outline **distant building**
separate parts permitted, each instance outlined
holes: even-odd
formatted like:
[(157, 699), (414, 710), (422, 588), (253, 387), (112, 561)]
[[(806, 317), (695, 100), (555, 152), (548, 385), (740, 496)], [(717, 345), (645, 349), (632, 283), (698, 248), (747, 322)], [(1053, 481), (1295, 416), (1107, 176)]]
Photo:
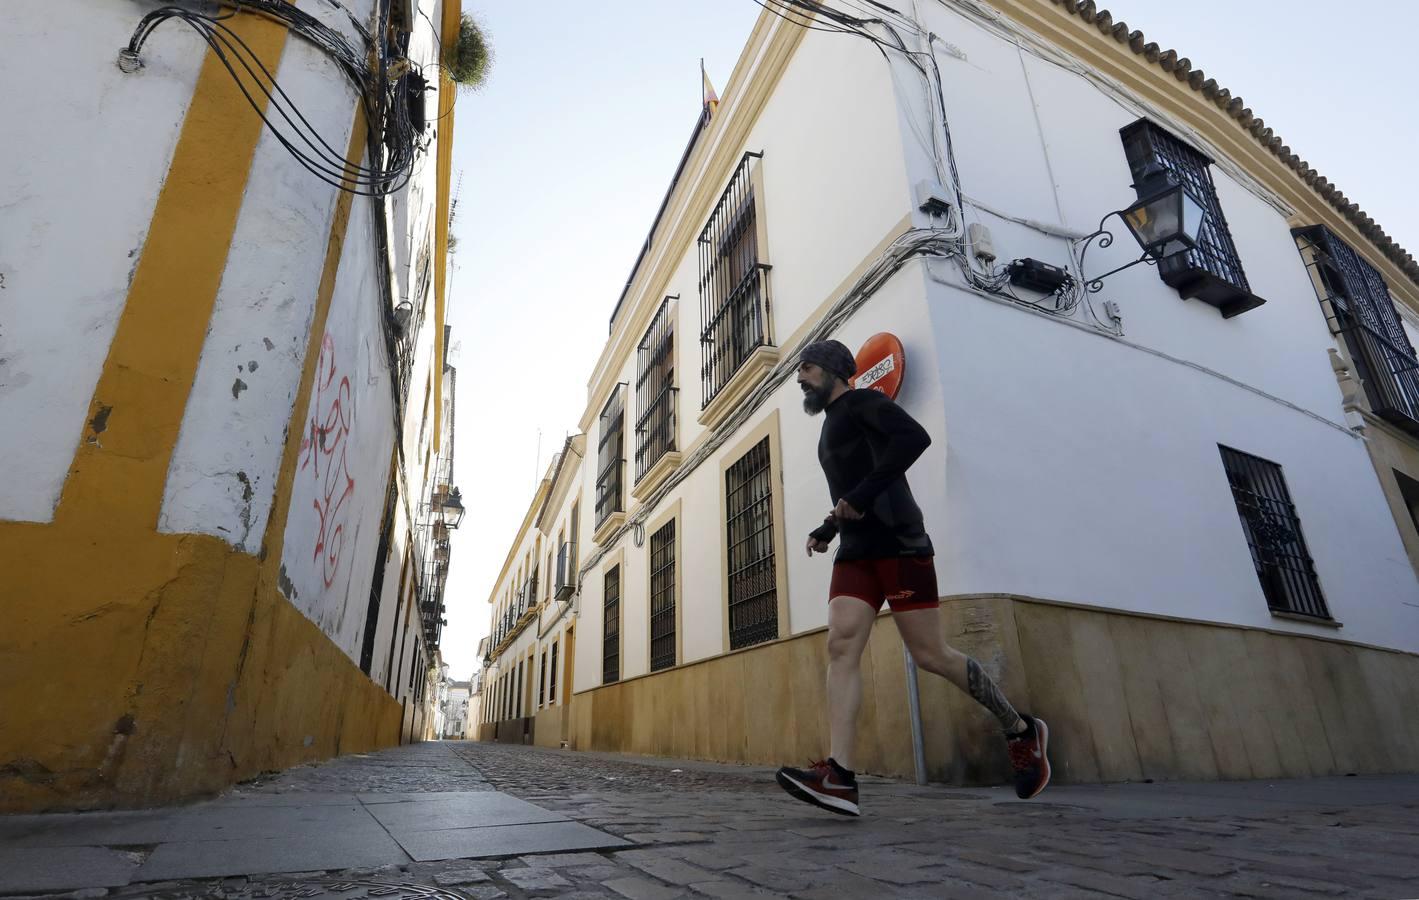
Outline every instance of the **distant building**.
[(440, 736), (445, 739), (466, 739), (469, 719), (469, 701), (471, 693), (471, 681), (448, 681), (447, 686), (447, 697), (444, 704), (443, 729)]

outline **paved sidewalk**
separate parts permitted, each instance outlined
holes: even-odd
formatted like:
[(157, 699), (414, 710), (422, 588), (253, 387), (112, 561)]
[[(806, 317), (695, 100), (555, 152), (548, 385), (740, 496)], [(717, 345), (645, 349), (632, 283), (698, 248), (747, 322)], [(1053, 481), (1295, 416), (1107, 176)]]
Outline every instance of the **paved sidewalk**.
[(1004, 789), (921, 788), (883, 779), (863, 779), (863, 818), (834, 817), (793, 801), (773, 784), (771, 770), (450, 741), (416, 745), (304, 767), (237, 788), (213, 802), (151, 812), (0, 817), (0, 895), (83, 888), (70, 896), (130, 898), (497, 898), (848, 897), (1419, 897), (1419, 776), (1235, 783), (1056, 786), (1026, 804)]

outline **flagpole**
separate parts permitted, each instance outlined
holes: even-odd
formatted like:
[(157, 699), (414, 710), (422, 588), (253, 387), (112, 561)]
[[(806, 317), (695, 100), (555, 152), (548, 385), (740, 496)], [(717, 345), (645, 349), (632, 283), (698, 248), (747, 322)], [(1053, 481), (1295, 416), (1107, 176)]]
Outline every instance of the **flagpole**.
[(707, 77), (705, 73), (704, 62), (704, 58), (700, 57), (701, 81), (701, 107), (703, 108), (707, 102), (704, 91), (704, 87)]

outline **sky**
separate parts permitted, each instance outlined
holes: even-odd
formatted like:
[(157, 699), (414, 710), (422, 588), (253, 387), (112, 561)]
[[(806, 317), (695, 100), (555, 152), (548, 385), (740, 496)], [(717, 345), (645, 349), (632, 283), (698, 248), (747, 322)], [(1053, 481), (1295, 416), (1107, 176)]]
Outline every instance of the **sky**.
[[(453, 678), (467, 679), (479, 664), (475, 645), (490, 629), (489, 595), (539, 480), (568, 433), (575, 433), (587, 399), (587, 380), (608, 335), (609, 318), (700, 111), (699, 59), (721, 93), (761, 8), (752, 0), (611, 0), (576, 4), (560, 0), (463, 0), (488, 33), (496, 55), (485, 88), (458, 96), (453, 176), (460, 185), (450, 286), (451, 362), (459, 368), (455, 474), (468, 511), (453, 540), (442, 651)], [(1412, 71), (1412, 35), (1419, 32), (1419, 4), (1389, 0), (1352, 0), (1343, 4), (1313, 0), (1120, 0), (1102, 5), (1164, 48), (1172, 47), (1238, 96), (1297, 152), (1411, 252), (1419, 253), (1419, 189), (1408, 163), (1419, 143), (1419, 120), (1411, 114), (1419, 81)]]

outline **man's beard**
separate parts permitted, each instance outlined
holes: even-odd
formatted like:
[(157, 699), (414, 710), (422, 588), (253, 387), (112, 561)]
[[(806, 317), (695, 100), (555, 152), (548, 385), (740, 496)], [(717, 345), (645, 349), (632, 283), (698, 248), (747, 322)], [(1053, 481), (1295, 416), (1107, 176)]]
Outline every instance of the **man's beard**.
[(806, 385), (803, 401), (803, 408), (809, 415), (816, 415), (825, 409), (830, 399), (832, 391), (832, 383), (825, 385)]

